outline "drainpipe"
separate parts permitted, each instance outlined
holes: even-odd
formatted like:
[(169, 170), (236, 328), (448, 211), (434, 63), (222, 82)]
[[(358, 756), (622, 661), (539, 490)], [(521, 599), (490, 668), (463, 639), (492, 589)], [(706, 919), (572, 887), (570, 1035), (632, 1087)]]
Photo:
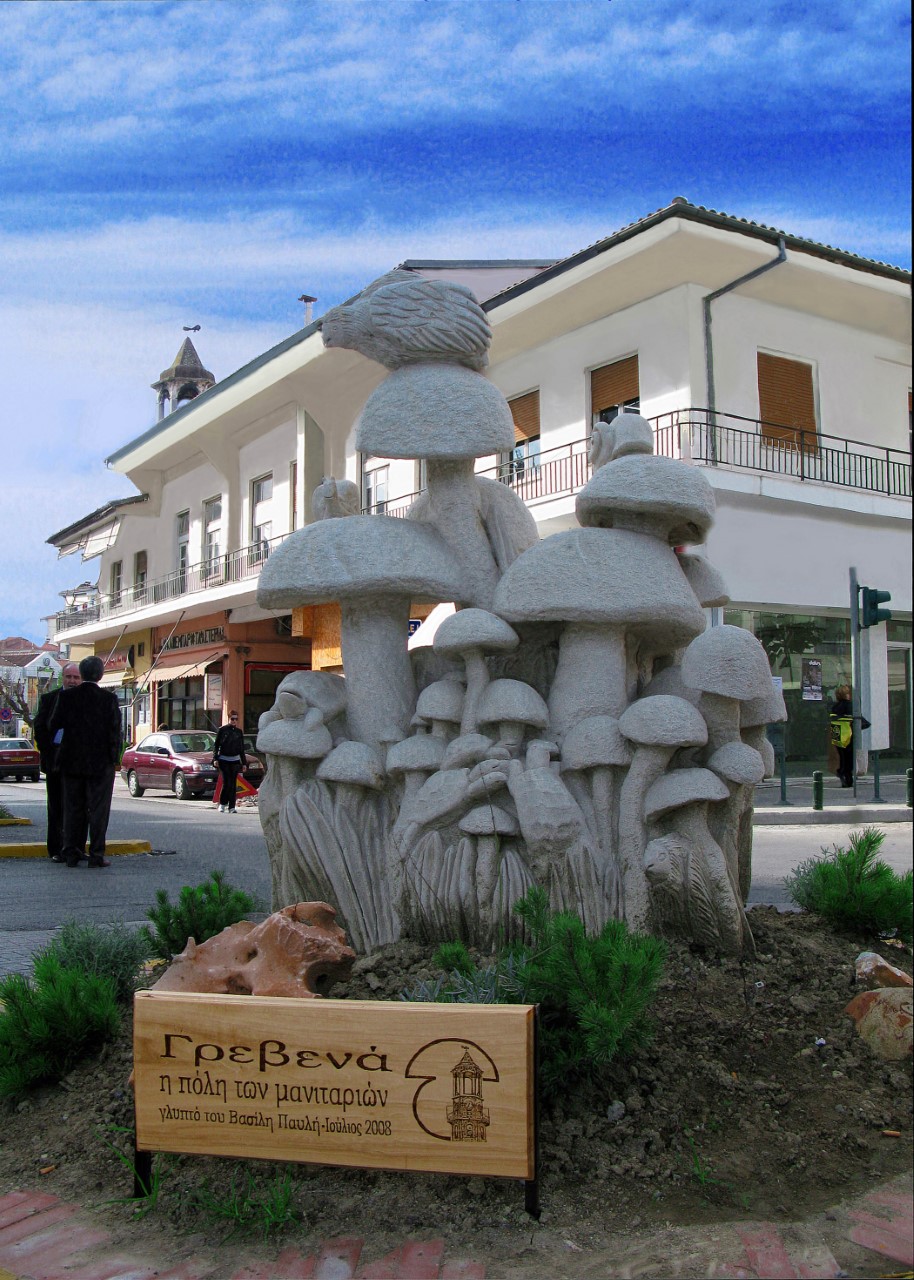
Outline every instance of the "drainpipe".
[(707, 392), (710, 421), (710, 462), (715, 465), (717, 461), (716, 414), (716, 396), (714, 376), (712, 335), (711, 328), (711, 303), (721, 296), (767, 272), (787, 259), (786, 246), (783, 236), (778, 238), (778, 257), (748, 273), (743, 275), (704, 297), (703, 302)]

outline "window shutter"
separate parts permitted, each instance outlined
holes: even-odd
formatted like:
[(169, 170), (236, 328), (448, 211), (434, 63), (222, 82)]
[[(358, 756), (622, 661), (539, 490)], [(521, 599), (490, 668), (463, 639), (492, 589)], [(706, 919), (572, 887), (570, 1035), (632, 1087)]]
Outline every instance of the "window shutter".
[(540, 432), (539, 389), (507, 401), (514, 421), (515, 444), (527, 440), (539, 438)]
[(816, 438), (817, 428), (812, 366), (803, 362), (759, 352), (757, 357), (758, 365), (759, 409), (762, 438), (773, 443), (787, 442), (800, 445), (800, 432), (809, 433), (803, 440), (807, 449), (814, 451), (817, 447)]
[(592, 412), (595, 416), (605, 410), (640, 398), (638, 355), (634, 355), (591, 371), (591, 402)]

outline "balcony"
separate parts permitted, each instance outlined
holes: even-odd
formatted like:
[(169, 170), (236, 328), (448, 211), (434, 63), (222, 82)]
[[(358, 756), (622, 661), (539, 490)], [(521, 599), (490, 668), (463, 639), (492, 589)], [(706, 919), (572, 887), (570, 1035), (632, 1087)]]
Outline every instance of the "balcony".
[[(701, 465), (787, 477), (800, 481), (904, 498), (911, 498), (911, 457), (906, 452), (819, 433), (789, 430), (773, 424), (700, 408), (680, 409), (653, 419), (656, 453)], [(55, 634), (70, 628), (132, 613), (153, 604), (160, 604), (230, 584), (255, 579), (272, 549), (285, 540), (287, 533), (107, 596), (102, 596), (86, 609), (69, 609), (55, 615)], [(589, 437), (542, 452), (534, 461), (500, 463), (479, 473), (510, 486), (526, 504), (570, 496), (580, 490), (593, 473), (588, 460)], [(383, 515), (403, 518), (419, 494), (414, 493), (383, 504)], [(363, 513), (378, 512), (377, 503)]]

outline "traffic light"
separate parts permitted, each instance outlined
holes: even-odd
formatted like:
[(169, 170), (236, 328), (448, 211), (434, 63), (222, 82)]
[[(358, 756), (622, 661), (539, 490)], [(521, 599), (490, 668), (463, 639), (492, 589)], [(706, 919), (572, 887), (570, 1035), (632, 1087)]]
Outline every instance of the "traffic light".
[(891, 599), (891, 592), (870, 588), (864, 586), (861, 590), (861, 604), (859, 625), (861, 629), (871, 627), (890, 620), (893, 616), (891, 610), (878, 607)]

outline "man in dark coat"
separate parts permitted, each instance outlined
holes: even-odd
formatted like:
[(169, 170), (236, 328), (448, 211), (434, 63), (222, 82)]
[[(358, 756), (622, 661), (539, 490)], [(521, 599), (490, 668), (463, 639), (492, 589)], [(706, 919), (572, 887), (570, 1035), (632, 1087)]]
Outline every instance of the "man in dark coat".
[(81, 682), (77, 663), (68, 663), (61, 670), (61, 686), (41, 695), (34, 724), (34, 739), (40, 754), (41, 771), (45, 774), (47, 814), (47, 832), (46, 843), (49, 858), (56, 863), (63, 863), (63, 804), (62, 781), (57, 759), (57, 751), (48, 727), (62, 689), (76, 688)]
[(76, 867), (85, 857), (85, 839), (87, 827), (89, 838), (88, 867), (108, 867), (111, 863), (104, 857), (115, 773), (120, 760), (122, 744), (121, 715), (116, 695), (97, 686), (104, 672), (104, 662), (95, 655), (83, 659), (78, 666), (83, 681), (78, 687), (61, 691), (49, 725), (52, 739), (58, 746), (58, 760), (63, 786), (64, 808), (64, 855), (68, 867)]

